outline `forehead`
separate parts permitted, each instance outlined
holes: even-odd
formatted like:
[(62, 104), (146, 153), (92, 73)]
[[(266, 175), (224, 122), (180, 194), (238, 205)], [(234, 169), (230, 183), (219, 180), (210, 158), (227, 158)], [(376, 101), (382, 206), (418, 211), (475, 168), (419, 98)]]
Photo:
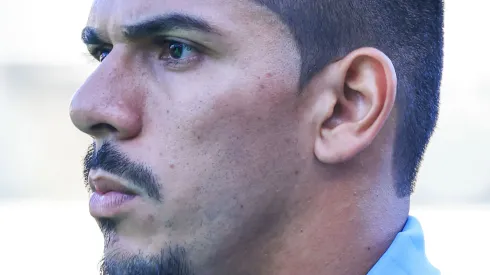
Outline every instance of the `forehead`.
[(251, 29), (258, 26), (271, 30), (273, 29), (283, 34), (289, 34), (289, 30), (281, 21), (277, 15), (265, 7), (252, 0), (95, 0), (92, 7), (87, 25), (108, 30), (114, 29), (120, 26), (127, 25), (157, 16), (167, 14), (177, 13), (194, 16), (205, 20), (215, 27), (224, 31), (234, 32), (238, 28), (247, 28)]

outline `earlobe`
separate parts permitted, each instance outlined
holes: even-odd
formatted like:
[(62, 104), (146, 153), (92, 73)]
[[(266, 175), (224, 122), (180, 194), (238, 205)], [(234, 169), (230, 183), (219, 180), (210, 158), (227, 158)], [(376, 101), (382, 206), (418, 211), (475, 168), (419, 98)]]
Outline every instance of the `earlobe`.
[[(333, 64), (331, 70), (325, 70), (324, 75), (319, 75), (327, 80), (322, 83), (337, 83), (330, 86), (330, 97), (329, 102), (324, 97), (318, 96), (315, 111), (323, 112), (325, 118), (318, 122), (318, 131), (314, 146), (314, 153), (318, 160), (329, 164), (345, 162), (352, 158), (370, 145), (385, 124), (393, 108), (396, 95), (396, 75), (391, 60), (379, 50), (371, 48), (363, 48), (355, 51)], [(332, 91), (331, 87), (337, 87)]]

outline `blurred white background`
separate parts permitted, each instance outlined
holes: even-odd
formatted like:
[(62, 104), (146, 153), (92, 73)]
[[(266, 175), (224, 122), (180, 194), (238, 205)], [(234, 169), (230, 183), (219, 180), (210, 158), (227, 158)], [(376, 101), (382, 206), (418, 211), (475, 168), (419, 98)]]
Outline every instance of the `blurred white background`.
[[(0, 6), (0, 124), (4, 126), (0, 132), (0, 205), (0, 274), (98, 274), (97, 267), (102, 251), (102, 238), (94, 221), (89, 217), (87, 197), (82, 180), (81, 160), (90, 141), (73, 127), (68, 116), (68, 105), (72, 94), (96, 66), (87, 55), (79, 37), (92, 1), (30, 0), (2, 0)], [(490, 62), (490, 38), (488, 34), (490, 2), (479, 0), (446, 0), (445, 65), (441, 95), (441, 112), (437, 130), (429, 146), (418, 180), (417, 188), (413, 200), (412, 214), (420, 219), (426, 234), (427, 252), (430, 260), (446, 274), (490, 274), (487, 261), (490, 257), (490, 73), (488, 66)]]

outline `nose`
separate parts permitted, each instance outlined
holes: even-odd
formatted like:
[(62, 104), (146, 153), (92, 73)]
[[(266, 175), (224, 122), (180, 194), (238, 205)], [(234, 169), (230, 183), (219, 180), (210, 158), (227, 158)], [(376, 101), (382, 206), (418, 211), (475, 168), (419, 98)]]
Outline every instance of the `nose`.
[(73, 96), (70, 106), (70, 116), (73, 123), (79, 130), (90, 135), (95, 139), (115, 139), (124, 140), (131, 139), (139, 135), (142, 129), (142, 106), (144, 93), (138, 79), (137, 70), (130, 63), (129, 59), (125, 59), (114, 49), (104, 60)]

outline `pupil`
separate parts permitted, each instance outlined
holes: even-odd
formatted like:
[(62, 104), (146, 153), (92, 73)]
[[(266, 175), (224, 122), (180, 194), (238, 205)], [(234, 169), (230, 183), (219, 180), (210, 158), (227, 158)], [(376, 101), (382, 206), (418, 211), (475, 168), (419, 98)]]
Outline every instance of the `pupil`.
[(100, 59), (101, 61), (107, 57), (107, 52), (104, 52), (100, 55)]
[(178, 43), (174, 43), (170, 45), (170, 54), (172, 58), (178, 59), (182, 57), (184, 47), (183, 44)]

